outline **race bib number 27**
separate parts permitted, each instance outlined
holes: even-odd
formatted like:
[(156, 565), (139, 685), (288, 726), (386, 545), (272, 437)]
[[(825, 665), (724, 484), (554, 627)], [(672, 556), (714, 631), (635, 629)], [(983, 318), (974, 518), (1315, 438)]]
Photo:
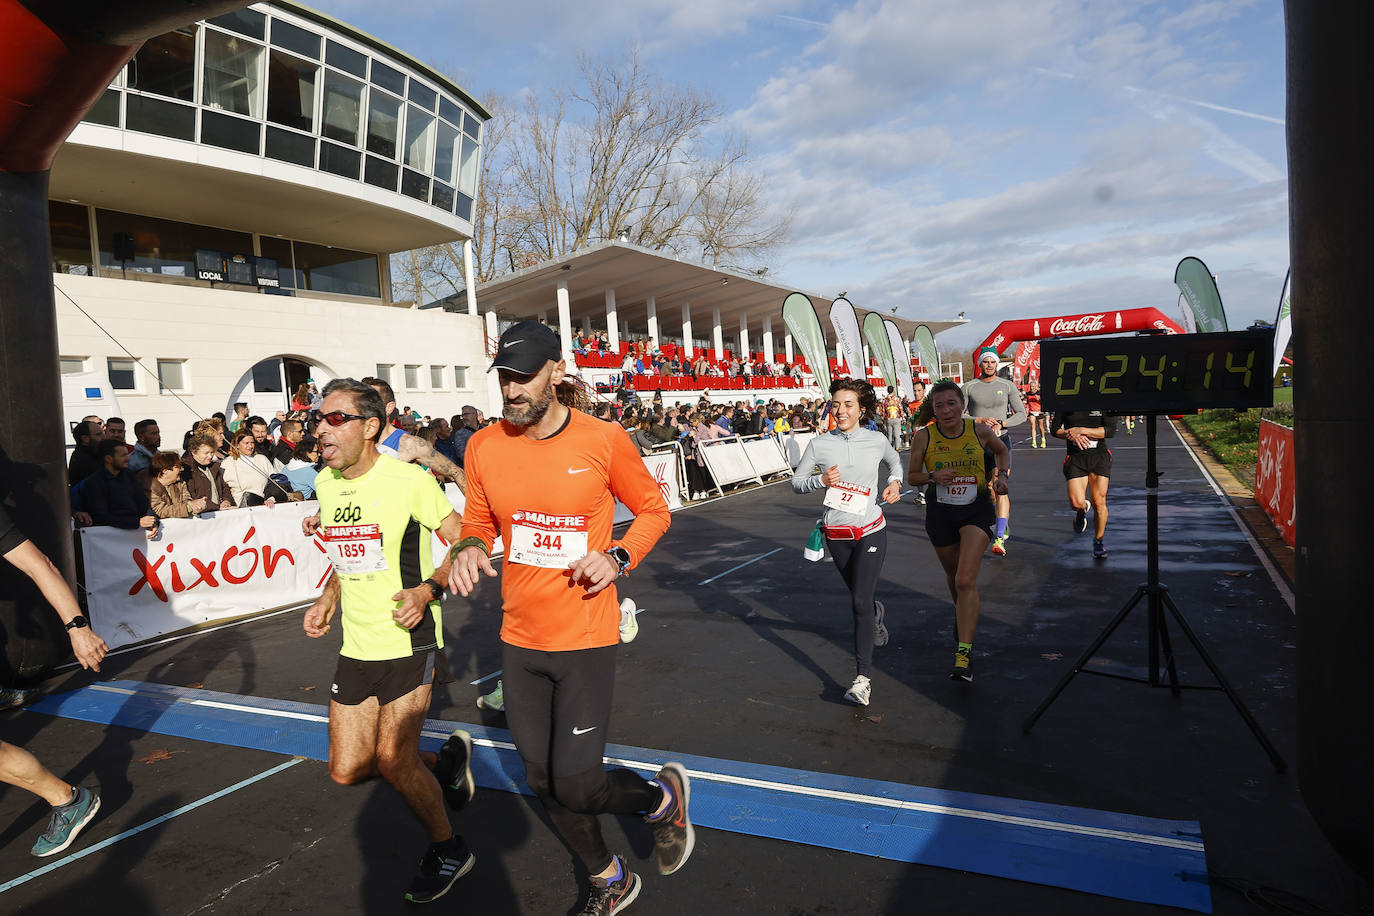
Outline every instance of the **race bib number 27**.
[(827, 488), (823, 503), (826, 507), (843, 512), (859, 515), (864, 514), (870, 506), (872, 493), (870, 488), (841, 481), (836, 484)]

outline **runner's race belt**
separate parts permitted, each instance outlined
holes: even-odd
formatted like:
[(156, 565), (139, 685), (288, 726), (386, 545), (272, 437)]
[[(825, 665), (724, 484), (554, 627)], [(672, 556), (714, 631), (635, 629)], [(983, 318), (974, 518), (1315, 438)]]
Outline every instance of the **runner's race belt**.
[(822, 532), (827, 539), (834, 540), (857, 540), (881, 528), (886, 523), (882, 513), (871, 523), (865, 526), (854, 526), (844, 525), (828, 526), (822, 525)]

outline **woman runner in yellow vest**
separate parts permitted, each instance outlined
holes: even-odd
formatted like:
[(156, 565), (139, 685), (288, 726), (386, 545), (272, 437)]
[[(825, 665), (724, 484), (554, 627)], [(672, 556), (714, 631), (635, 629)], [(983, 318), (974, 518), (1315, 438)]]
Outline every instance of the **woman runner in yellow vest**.
[(991, 488), (999, 495), (1008, 493), (1010, 452), (991, 427), (963, 416), (965, 404), (962, 388), (952, 381), (942, 381), (933, 388), (928, 399), (936, 422), (918, 429), (914, 435), (908, 470), (908, 484), (926, 487), (926, 531), (946, 574), (947, 583), (955, 605), (957, 645), (951, 680), (972, 682), (971, 649), (980, 609), (977, 578), (984, 553), (992, 539), (996, 511), (988, 494), (983, 449), (992, 451), (997, 472)]

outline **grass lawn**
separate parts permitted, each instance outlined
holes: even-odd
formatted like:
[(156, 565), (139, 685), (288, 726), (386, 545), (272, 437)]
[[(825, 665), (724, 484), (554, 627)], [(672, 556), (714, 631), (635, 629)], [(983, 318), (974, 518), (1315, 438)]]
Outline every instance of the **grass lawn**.
[(1243, 483), (1253, 491), (1256, 468), (1259, 423), (1262, 416), (1291, 427), (1292, 423), (1292, 388), (1275, 388), (1274, 393), (1275, 408), (1242, 410), (1226, 409), (1205, 410), (1197, 415), (1184, 417), (1182, 421), (1214, 456)]

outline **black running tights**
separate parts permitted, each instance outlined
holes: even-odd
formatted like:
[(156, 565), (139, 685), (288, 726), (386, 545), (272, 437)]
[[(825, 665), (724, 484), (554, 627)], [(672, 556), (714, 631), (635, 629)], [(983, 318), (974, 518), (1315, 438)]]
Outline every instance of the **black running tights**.
[(515, 745), (526, 766), (526, 781), (544, 807), (558, 834), (593, 876), (609, 866), (613, 858), (604, 841), (597, 817), (600, 813), (631, 814), (651, 812), (662, 801), (662, 790), (628, 769), (606, 770), (602, 762), (610, 719), (617, 646), (571, 651), (549, 652), (520, 648), (503, 643), (503, 687), (507, 720)]
[(826, 540), (827, 547), (831, 550), (835, 564), (851, 593), (851, 606), (854, 622), (854, 637), (857, 674), (867, 677), (870, 673), (875, 634), (875, 590), (887, 549), (887, 534), (885, 527), (858, 540)]

